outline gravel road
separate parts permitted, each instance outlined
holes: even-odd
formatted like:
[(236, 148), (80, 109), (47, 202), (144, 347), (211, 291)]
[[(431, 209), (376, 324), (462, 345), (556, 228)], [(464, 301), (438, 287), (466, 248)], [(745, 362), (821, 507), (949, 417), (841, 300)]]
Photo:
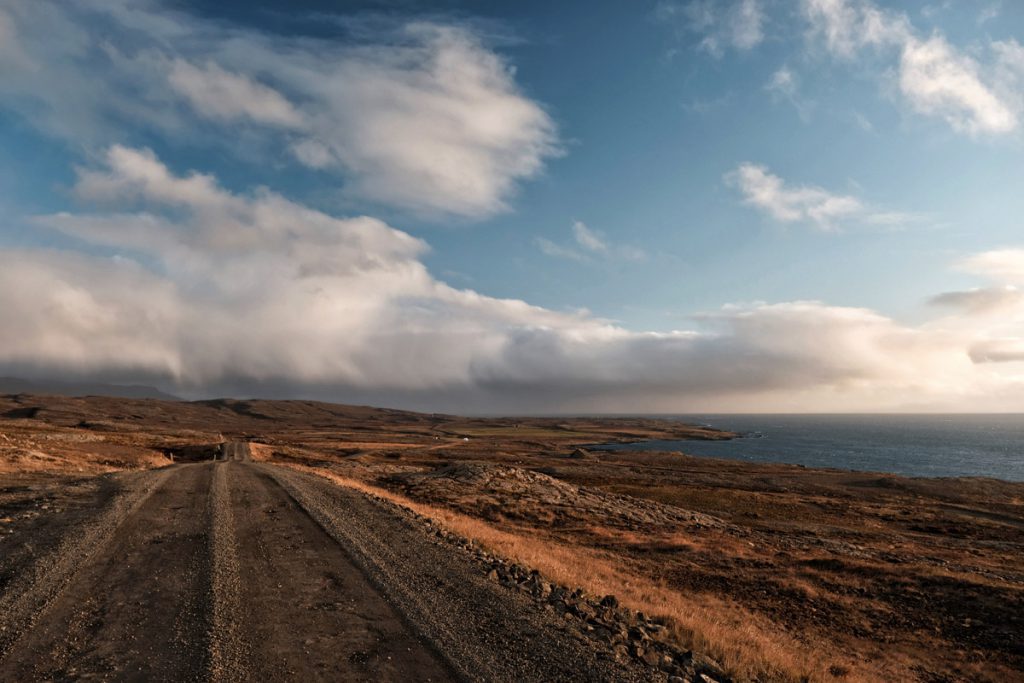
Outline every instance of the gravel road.
[(250, 459), (247, 443), (226, 443), (215, 460), (114, 477), (118, 491), (89, 522), (68, 524), (54, 550), (33, 560), (0, 592), (0, 681), (67, 680), (228, 681), (328, 680), (333, 681), (491, 681), (652, 680), (654, 672), (633, 662), (615, 662), (595, 642), (521, 594), (488, 580), (471, 557), (450, 543), (424, 532), (424, 525), (394, 507), (312, 476)]

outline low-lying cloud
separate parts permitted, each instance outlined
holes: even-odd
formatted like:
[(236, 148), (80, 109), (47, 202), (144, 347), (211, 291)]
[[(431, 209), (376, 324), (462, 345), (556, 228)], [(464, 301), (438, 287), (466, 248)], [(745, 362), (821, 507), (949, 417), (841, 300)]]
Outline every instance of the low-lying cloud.
[(1006, 380), (981, 369), (997, 366), (973, 361), (968, 351), (992, 340), (948, 319), (936, 326), (908, 327), (870, 310), (804, 302), (729, 307), (695, 319), (693, 329), (662, 333), (630, 331), (585, 313), (564, 313), (451, 287), (430, 274), (422, 261), (427, 244), (372, 217), (333, 217), (262, 188), (249, 193), (230, 193), (210, 174), (173, 172), (149, 150), (114, 146), (97, 165), (80, 169), (73, 192), (96, 210), (38, 216), (35, 223), (91, 245), (88, 253), (35, 249), (0, 251), (0, 368), (96, 377), (146, 379), (189, 395), (239, 392), (362, 400), (434, 409), (536, 412), (555, 410), (864, 409), (948, 406)]
[(947, 292), (935, 296), (929, 301), (934, 305), (976, 314), (996, 313), (1019, 308), (1024, 304), (1024, 293), (1011, 285), (999, 287), (976, 288), (971, 290)]

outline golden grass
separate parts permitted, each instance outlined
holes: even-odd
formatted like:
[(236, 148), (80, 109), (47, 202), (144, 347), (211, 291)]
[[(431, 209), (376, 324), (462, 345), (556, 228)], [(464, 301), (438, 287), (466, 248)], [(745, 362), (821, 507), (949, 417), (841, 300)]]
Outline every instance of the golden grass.
[(427, 444), (417, 442), (413, 443), (403, 442), (388, 442), (346, 441), (340, 441), (333, 444), (335, 447), (343, 449), (355, 449), (376, 450), (389, 449), (398, 450), (416, 448), (420, 448)]
[[(288, 464), (292, 468), (321, 476), (339, 485), (381, 497), (431, 519), (454, 533), (476, 542), (493, 554), (538, 570), (550, 580), (570, 588), (579, 587), (594, 595), (615, 594), (624, 606), (665, 620), (675, 638), (683, 646), (709, 655), (719, 661), (732, 676), (747, 681), (828, 681), (836, 679), (828, 671), (830, 666), (837, 665), (849, 669), (859, 668), (841, 653), (829, 652), (826, 660), (819, 650), (780, 631), (777, 625), (737, 604), (704, 594), (687, 594), (632, 571), (627, 562), (608, 553), (539, 537), (536, 533), (520, 534), (497, 528), (488, 522), (443, 508), (418, 502), (386, 489), (320, 469)], [(851, 674), (843, 681), (878, 680), (876, 675), (864, 678)]]
[(271, 460), (273, 456), (273, 449), (270, 445), (253, 442), (249, 442), (250, 453), (252, 460), (261, 462)]
[(94, 475), (130, 469), (157, 467), (168, 463), (164, 455), (144, 442), (137, 443), (122, 436), (102, 435), (79, 429), (40, 429), (34, 426), (12, 428), (8, 425), (0, 434), (0, 474), (20, 473)]
[(504, 437), (518, 439), (534, 438), (553, 439), (564, 439), (597, 438), (594, 434), (587, 432), (582, 432), (565, 429), (529, 426), (518, 427), (512, 426), (500, 426), (496, 427), (447, 427), (444, 431), (458, 436), (479, 437)]

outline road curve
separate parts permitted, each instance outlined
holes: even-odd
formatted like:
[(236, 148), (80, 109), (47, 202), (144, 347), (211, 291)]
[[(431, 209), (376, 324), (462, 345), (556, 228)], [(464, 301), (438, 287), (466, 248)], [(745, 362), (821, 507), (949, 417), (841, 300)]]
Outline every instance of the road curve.
[(123, 496), (95, 528), (70, 530), (59, 555), (42, 558), (22, 582), (7, 586), (0, 599), (0, 654), (0, 681), (67, 680), (239, 681), (651, 680), (651, 671), (602, 657), (592, 642), (521, 595), (486, 579), (472, 560), (390, 506), (321, 479), (269, 464), (252, 462), (246, 443), (227, 443), (216, 461), (181, 465), (123, 477)]

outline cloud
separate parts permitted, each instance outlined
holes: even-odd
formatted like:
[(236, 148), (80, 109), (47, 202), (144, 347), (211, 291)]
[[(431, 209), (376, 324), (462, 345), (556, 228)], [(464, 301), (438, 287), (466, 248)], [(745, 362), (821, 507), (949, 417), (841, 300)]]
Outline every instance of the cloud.
[(609, 249), (607, 243), (581, 221), (574, 221), (572, 228), (577, 243), (586, 250), (594, 252), (607, 252)]
[(916, 213), (879, 210), (869, 206), (854, 196), (833, 193), (816, 186), (788, 184), (785, 180), (769, 171), (766, 167), (745, 161), (724, 176), (725, 183), (739, 190), (745, 203), (762, 211), (778, 222), (787, 223), (806, 223), (824, 231), (835, 231), (846, 225), (876, 226), (892, 229), (918, 223), (926, 217)]
[[(972, 335), (950, 324), (947, 329), (910, 328), (872, 311), (808, 302), (732, 306), (695, 318), (693, 329), (668, 332), (634, 332), (585, 313), (564, 313), (450, 286), (431, 275), (422, 261), (427, 244), (372, 217), (336, 217), (305, 207), (264, 188), (245, 193), (228, 192), (211, 174), (174, 172), (149, 150), (114, 146), (94, 165), (79, 169), (74, 193), (95, 210), (38, 216), (37, 226), (67, 234), (91, 246), (86, 253), (30, 249), (0, 251), (0, 303), (6, 323), (0, 330), (0, 370), (153, 382), (190, 395), (250, 393), (367, 401), (433, 409), (535, 411), (748, 409), (784, 401), (787, 409), (886, 409), (925, 397), (950, 404), (970, 392), (988, 391), (993, 383), (968, 356), (968, 349), (996, 338)], [(576, 249), (597, 255), (616, 247), (590, 228), (576, 230)]]
[(975, 345), (970, 349), (969, 354), (973, 362), (978, 364), (991, 363), (1010, 363), (1024, 361), (1024, 339), (1016, 338), (998, 339), (986, 341)]
[(1024, 248), (1005, 248), (976, 253), (957, 263), (958, 269), (1004, 283), (1024, 285)]
[[(955, 130), (972, 135), (1007, 133), (1018, 129), (1022, 108), (1019, 97), (1013, 95), (1013, 81), (1021, 72), (1009, 74), (1002, 62), (983, 67), (976, 59), (952, 46), (940, 32), (922, 38), (906, 15), (878, 7), (867, 0), (803, 0), (803, 13), (810, 23), (812, 35), (823, 41), (829, 51), (841, 58), (851, 60), (868, 48), (895, 61), (899, 91), (911, 107), (919, 113), (944, 119)], [(998, 43), (991, 43), (989, 48), (998, 52)]]
[(798, 88), (798, 80), (796, 75), (789, 68), (784, 66), (774, 72), (766, 87), (769, 92), (776, 93), (791, 99), (796, 95)]
[(584, 222), (576, 220), (572, 225), (573, 245), (565, 245), (556, 243), (547, 238), (541, 237), (536, 238), (535, 242), (542, 253), (548, 256), (569, 259), (583, 262), (590, 261), (598, 257), (605, 259), (633, 261), (639, 261), (646, 258), (646, 253), (640, 248), (628, 245), (612, 245), (601, 234), (590, 228)]
[(915, 109), (921, 113), (943, 117), (955, 130), (973, 134), (986, 133), (1004, 133), (1014, 130), (1018, 124), (1018, 112), (981, 79), (977, 62), (953, 49), (944, 38), (934, 36), (926, 40), (908, 39), (903, 46), (900, 67), (900, 88)]
[(945, 292), (929, 299), (931, 304), (949, 310), (952, 314), (941, 323), (948, 328), (960, 328), (968, 331), (973, 339), (967, 343), (969, 356), (974, 363), (984, 365), (1013, 363), (1024, 360), (1024, 293), (1016, 286), (1024, 282), (1024, 248), (1006, 248), (976, 253), (955, 263), (957, 269), (980, 276), (998, 284), (969, 290)]
[(906, 16), (880, 9), (866, 0), (802, 0), (802, 6), (805, 17), (810, 21), (812, 34), (824, 40), (829, 50), (840, 57), (851, 59), (864, 47), (900, 44), (911, 34), (912, 29)]
[(0, 249), (0, 304), (3, 308), (5, 323), (0, 330), (3, 347), (0, 360), (6, 367), (22, 371), (33, 368), (44, 368), (52, 372), (70, 369), (81, 373), (108, 372), (112, 376), (137, 373), (166, 377), (180, 375), (186, 362), (179, 348), (179, 333), (186, 321), (180, 317), (182, 302), (173, 284), (125, 259), (91, 257), (73, 253), (44, 250)]
[(544, 237), (536, 237), (535, 242), (542, 253), (550, 257), (565, 258), (580, 261), (587, 261), (586, 255), (574, 248), (558, 244)]
[(681, 33), (698, 33), (701, 37), (699, 47), (717, 57), (721, 57), (727, 48), (743, 51), (751, 50), (763, 41), (765, 17), (763, 8), (760, 0), (736, 0), (730, 3), (712, 2), (708, 0), (696, 0), (685, 3), (672, 0), (663, 0), (656, 6), (656, 15), (659, 19), (672, 25)]
[(726, 182), (739, 190), (744, 198), (744, 202), (764, 212), (779, 222), (807, 222), (822, 230), (835, 230), (841, 221), (869, 214), (859, 199), (851, 196), (834, 194), (814, 186), (788, 186), (783, 179), (773, 174), (765, 167), (746, 162), (725, 176)]
[(965, 291), (946, 292), (933, 297), (928, 301), (933, 305), (954, 309), (973, 314), (980, 314), (999, 313), (1011, 309), (1020, 309), (1024, 303), (1024, 293), (1012, 285), (998, 287), (978, 288)]
[(228, 122), (240, 119), (247, 119), (255, 122), (301, 130), (305, 125), (303, 115), (280, 93), (246, 76), (227, 72), (212, 61), (200, 68), (180, 59), (175, 59), (172, 64), (168, 78), (171, 87), (185, 98), (200, 114), (210, 118)]
[(77, 145), (104, 146), (120, 141), (126, 130), (166, 134), (176, 141), (221, 145), (226, 153), (264, 156), (279, 164), (295, 163), (336, 174), (348, 195), (432, 216), (485, 217), (504, 210), (520, 182), (541, 174), (546, 160), (561, 153), (556, 125), (542, 106), (520, 91), (511, 66), (470, 25), (420, 21), (363, 28), (340, 40), (283, 35), (229, 26), (171, 10), (161, 3), (9, 1), (0, 19), (4, 65), (0, 70), (0, 90), (5, 106), (20, 112), (32, 123)]
[(814, 102), (800, 95), (800, 80), (798, 75), (787, 66), (782, 66), (774, 72), (765, 87), (775, 101), (784, 100), (793, 105), (802, 121), (809, 121), (814, 107)]

